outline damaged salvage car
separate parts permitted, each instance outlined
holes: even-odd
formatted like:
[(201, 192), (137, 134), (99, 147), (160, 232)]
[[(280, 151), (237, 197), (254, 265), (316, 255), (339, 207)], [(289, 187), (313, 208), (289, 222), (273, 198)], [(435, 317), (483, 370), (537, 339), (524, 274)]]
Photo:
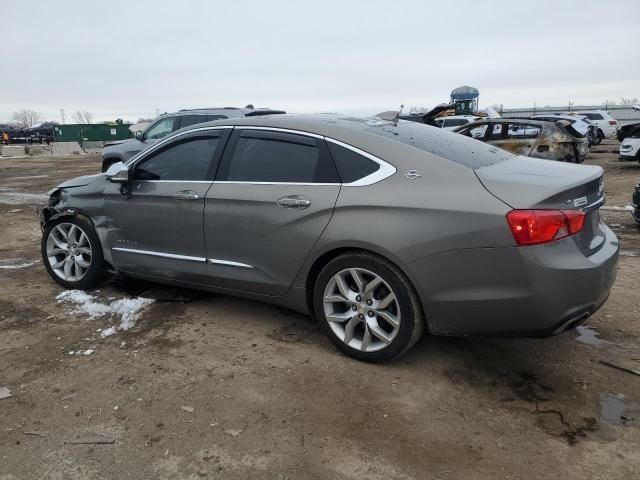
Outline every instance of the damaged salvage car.
[(170, 135), (124, 163), (113, 164), (106, 173), (76, 178), (51, 190), (48, 207), (41, 211), (43, 261), (51, 278), (67, 289), (95, 288), (107, 270), (135, 278), (271, 302), (312, 315), (340, 351), (363, 361), (383, 361), (397, 357), (412, 347), (424, 331), (437, 335), (549, 336), (570, 329), (594, 313), (605, 302), (616, 277), (618, 250), (617, 236), (600, 220), (599, 209), (604, 203), (603, 172), (600, 167), (548, 162), (517, 155), (457, 134), (413, 122), (320, 115), (277, 115), (223, 120), (193, 126)]
[(484, 119), (454, 130), (455, 132), (507, 150), (513, 153), (530, 157), (576, 163), (582, 163), (588, 153), (588, 141), (586, 137), (572, 127), (571, 123), (566, 120), (560, 120), (548, 121), (544, 120), (496, 119)]

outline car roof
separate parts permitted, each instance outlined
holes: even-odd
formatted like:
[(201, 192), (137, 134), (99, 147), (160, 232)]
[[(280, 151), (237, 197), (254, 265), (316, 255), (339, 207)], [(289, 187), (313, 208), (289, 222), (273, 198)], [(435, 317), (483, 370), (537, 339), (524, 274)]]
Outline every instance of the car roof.
[(285, 111), (268, 108), (260, 108), (246, 107), (242, 108), (238, 107), (208, 107), (204, 108), (182, 109), (176, 112), (162, 114), (156, 119), (167, 117), (189, 115), (223, 115), (229, 118), (237, 118), (274, 114), (282, 114), (286, 113)]

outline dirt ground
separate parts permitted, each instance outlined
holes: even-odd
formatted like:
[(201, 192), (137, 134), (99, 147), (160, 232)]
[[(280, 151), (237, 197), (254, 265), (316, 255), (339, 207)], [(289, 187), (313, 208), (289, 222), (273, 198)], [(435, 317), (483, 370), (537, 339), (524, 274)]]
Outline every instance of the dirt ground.
[[(99, 156), (0, 158), (0, 268), (0, 318), (0, 386), (10, 389), (11, 396), (0, 400), (0, 479), (387, 479), (623, 479), (640, 478), (640, 376), (613, 368), (602, 361), (640, 371), (640, 310), (638, 288), (640, 273), (640, 232), (627, 211), (602, 210), (602, 216), (621, 238), (619, 276), (607, 304), (587, 322), (589, 328), (546, 339), (423, 338), (410, 353), (393, 363), (378, 365), (361, 364), (338, 353), (308, 318), (282, 308), (224, 296), (191, 292), (157, 294), (147, 286), (107, 282), (92, 294), (106, 303), (133, 293), (159, 299), (143, 310), (135, 328), (101, 339), (100, 332), (113, 319), (73, 313), (74, 307), (55, 298), (63, 289), (49, 279), (39, 259), (40, 231), (35, 210), (46, 201), (45, 192), (64, 179), (99, 170)], [(586, 163), (603, 166), (608, 207), (629, 205), (633, 185), (640, 180), (640, 164), (617, 161), (617, 141), (609, 141), (593, 149)], [(92, 349), (92, 355), (69, 354)]]

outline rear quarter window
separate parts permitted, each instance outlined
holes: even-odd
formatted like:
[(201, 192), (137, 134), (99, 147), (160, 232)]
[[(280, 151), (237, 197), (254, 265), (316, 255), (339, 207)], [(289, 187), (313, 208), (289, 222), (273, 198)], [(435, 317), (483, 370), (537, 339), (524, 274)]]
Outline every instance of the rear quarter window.
[(460, 134), (429, 126), (417, 124), (412, 122), (400, 121), (396, 124), (389, 122), (383, 124), (374, 120), (364, 131), (374, 133), (394, 141), (402, 143), (448, 160), (474, 169), (495, 164), (514, 157), (514, 155), (506, 151)]

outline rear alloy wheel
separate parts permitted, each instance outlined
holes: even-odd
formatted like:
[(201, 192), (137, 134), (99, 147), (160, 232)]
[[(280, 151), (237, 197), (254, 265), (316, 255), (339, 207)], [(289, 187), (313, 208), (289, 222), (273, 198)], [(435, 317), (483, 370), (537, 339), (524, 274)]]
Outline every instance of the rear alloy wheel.
[(41, 247), (43, 260), (49, 274), (58, 283), (66, 288), (79, 289), (91, 288), (99, 281), (104, 271), (104, 262), (99, 240), (91, 224), (82, 218), (74, 217), (63, 217), (45, 225)]
[(397, 267), (373, 255), (362, 253), (354, 253), (338, 257), (329, 263), (319, 275), (314, 294), (314, 307), (316, 315), (329, 337), (340, 350), (357, 359), (374, 362), (388, 360), (400, 355), (409, 349), (417, 340), (423, 332), (424, 321), (417, 297), (407, 279)]

